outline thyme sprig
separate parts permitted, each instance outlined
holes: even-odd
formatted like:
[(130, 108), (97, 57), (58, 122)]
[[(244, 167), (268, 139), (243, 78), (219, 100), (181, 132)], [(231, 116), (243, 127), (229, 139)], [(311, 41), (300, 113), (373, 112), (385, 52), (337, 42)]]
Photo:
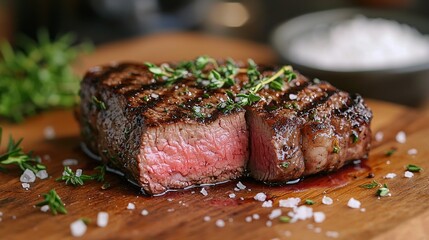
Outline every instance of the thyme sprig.
[(67, 211), (60, 197), (56, 192), (55, 189), (51, 189), (48, 193), (44, 194), (43, 193), (44, 200), (36, 204), (36, 206), (41, 206), (48, 205), (50, 210), (53, 215), (57, 215), (59, 213), (63, 214), (67, 214)]
[[(24, 153), (20, 145), (23, 139), (22, 138), (17, 141), (15, 141), (10, 135), (8, 144), (6, 148), (6, 152), (0, 155), (0, 169), (2, 169), (2, 165), (9, 165), (14, 164), (19, 166), (23, 170), (28, 169), (36, 173), (41, 170), (47, 169), (45, 168), (47, 167), (40, 163), (40, 157), (32, 157), (32, 152)], [(2, 129), (0, 126), (0, 146), (1, 148)]]

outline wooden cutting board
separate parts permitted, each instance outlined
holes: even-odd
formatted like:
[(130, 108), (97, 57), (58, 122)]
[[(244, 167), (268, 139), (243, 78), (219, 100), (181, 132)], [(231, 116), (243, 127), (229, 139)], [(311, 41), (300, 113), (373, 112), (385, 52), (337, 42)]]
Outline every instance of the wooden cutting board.
[[(369, 158), (358, 166), (351, 166), (332, 174), (306, 179), (300, 184), (283, 187), (272, 187), (246, 179), (240, 180), (247, 188), (241, 191), (234, 191), (237, 181), (206, 188), (208, 195), (204, 196), (196, 189), (171, 193), (158, 197), (144, 197), (138, 189), (119, 176), (109, 173), (106, 178), (112, 187), (103, 191), (99, 182), (89, 182), (79, 187), (66, 186), (61, 182), (55, 182), (63, 171), (62, 161), (69, 158), (77, 159), (80, 163), (72, 169), (81, 168), (87, 174), (93, 173), (97, 163), (84, 154), (80, 148), (79, 129), (71, 110), (60, 110), (43, 113), (18, 125), (0, 123), (4, 130), (3, 144), (9, 134), (17, 138), (24, 137), (24, 150), (32, 150), (43, 158), (43, 162), (48, 168), (49, 178), (44, 180), (38, 179), (29, 190), (24, 190), (19, 182), (20, 170), (12, 168), (5, 173), (0, 172), (0, 210), (3, 214), (0, 223), (0, 239), (72, 239), (69, 227), (70, 223), (82, 217), (92, 219), (83, 239), (331, 239), (333, 234), (338, 234), (338, 239), (429, 239), (429, 129), (429, 113), (383, 102), (367, 100), (375, 115), (372, 125), (373, 132), (381, 132), (385, 135), (381, 142), (374, 141)], [(268, 216), (272, 210), (278, 208), (278, 201), (291, 197), (314, 200), (313, 210), (326, 213), (326, 221), (317, 224), (311, 219), (294, 223), (282, 223), (274, 218), (271, 228), (267, 226)], [(41, 195), (54, 187), (66, 205), (69, 214), (55, 216), (41, 211), (33, 205), (42, 200)], [(103, 47), (93, 55), (85, 58), (84, 65), (95, 63), (111, 51), (118, 51), (122, 46), (137, 50), (146, 45), (148, 39), (136, 40), (132, 48), (129, 44)], [(358, 186), (374, 179), (381, 183), (387, 183), (392, 193), (392, 197), (376, 198), (374, 189), (363, 189)], [(247, 43), (246, 47), (232, 57), (238, 56), (248, 48), (253, 49), (254, 58), (265, 59), (266, 62), (275, 61), (274, 55), (262, 46)], [(213, 39), (211, 37), (183, 34), (174, 34), (154, 37), (159, 42), (166, 37), (189, 41), (197, 39), (201, 44), (201, 38)], [(110, 219), (107, 228), (98, 228), (95, 223), (98, 211), (108, 211)], [(273, 208), (262, 208), (261, 203), (252, 198), (259, 192), (265, 192), (273, 202)], [(403, 177), (406, 164), (420, 165), (425, 170), (408, 179)], [(218, 39), (211, 44), (226, 44), (228, 49), (235, 49), (244, 46), (240, 42)], [(347, 207), (347, 202), (352, 197), (360, 201), (365, 212)], [(401, 130), (406, 132), (407, 140), (403, 145), (395, 141), (395, 135)], [(44, 130), (51, 126), (55, 131), (55, 138), (51, 140), (44, 139)], [(331, 197), (335, 202), (331, 205), (322, 205), (321, 200), (324, 195)], [(385, 156), (385, 152), (393, 147), (398, 149), (391, 157)], [(248, 222), (244, 219), (257, 213), (261, 218)], [(223, 228), (218, 228), (214, 222), (219, 219), (226, 221)], [(396, 173), (397, 177), (393, 179), (383, 179), (387, 173)], [(417, 155), (413, 156), (406, 153), (411, 148), (417, 149)], [(135, 203), (136, 210), (126, 210), (128, 203)], [(140, 214), (144, 208), (150, 213), (146, 217)], [(371, 171), (376, 176), (372, 179), (366, 178)], [(234, 199), (229, 198), (229, 193), (236, 193)], [(291, 209), (281, 208), (285, 215)], [(202, 220), (208, 215), (211, 221)], [(191, 51), (186, 54), (201, 54)]]

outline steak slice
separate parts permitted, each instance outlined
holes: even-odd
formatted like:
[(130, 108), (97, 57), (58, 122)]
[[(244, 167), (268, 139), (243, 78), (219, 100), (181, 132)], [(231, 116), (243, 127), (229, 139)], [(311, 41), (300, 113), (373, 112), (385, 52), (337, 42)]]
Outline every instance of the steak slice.
[(351, 95), (334, 87), (328, 83), (317, 80), (311, 82), (302, 75), (298, 75), (297, 79), (290, 82), (281, 94), (275, 93), (267, 88), (260, 93), (267, 101), (261, 101), (247, 109), (247, 119), (250, 131), (250, 158), (248, 164), (248, 169), (252, 177), (258, 180), (270, 183), (282, 183), (308, 175), (326, 171), (332, 171), (342, 167), (350, 160), (366, 157), (369, 151), (371, 138), (370, 125), (372, 114), (359, 95)]
[(83, 138), (91, 150), (99, 154), (104, 161), (119, 169), (137, 182), (149, 194), (159, 194), (171, 189), (182, 188), (197, 184), (215, 183), (237, 178), (243, 175), (248, 157), (248, 132), (243, 108), (227, 113), (216, 110), (216, 105), (226, 97), (224, 90), (212, 91), (209, 97), (203, 96), (207, 92), (196, 86), (194, 79), (182, 80), (180, 84), (166, 87), (153, 81), (153, 76), (143, 64), (122, 63), (117, 65), (93, 68), (86, 74), (81, 86), (81, 99), (80, 120)]
[[(81, 84), (80, 123), (84, 140), (91, 150), (99, 154), (103, 161), (121, 170), (138, 183), (147, 194), (160, 194), (171, 189), (184, 188), (192, 185), (221, 182), (243, 176), (246, 170), (250, 176), (258, 180), (271, 183), (282, 183), (311, 174), (338, 169), (351, 160), (364, 157), (368, 154), (370, 143), (370, 124), (372, 114), (359, 95), (351, 95), (319, 80), (311, 81), (298, 73), (296, 78), (279, 86), (278, 80), (287, 74), (276, 68), (257, 66), (251, 63), (212, 62), (199, 70), (194, 68), (202, 63), (197, 59), (193, 65), (176, 72), (180, 64), (162, 64), (170, 72), (161, 74), (158, 66), (138, 63), (123, 63), (94, 68), (88, 71)], [(258, 96), (251, 96), (251, 89), (268, 79), (276, 79), (276, 87), (266, 84), (254, 92)], [(213, 70), (222, 71), (224, 79), (218, 76)], [(246, 97), (249, 102), (242, 104)]]

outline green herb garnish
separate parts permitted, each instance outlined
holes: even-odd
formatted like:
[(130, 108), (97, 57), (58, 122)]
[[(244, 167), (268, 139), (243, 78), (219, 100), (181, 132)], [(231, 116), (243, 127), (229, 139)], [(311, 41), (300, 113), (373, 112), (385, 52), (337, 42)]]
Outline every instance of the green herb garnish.
[(283, 168), (288, 168), (289, 166), (289, 162), (285, 162), (287, 161), (283, 162), (280, 164)]
[[(47, 167), (40, 163), (40, 158), (36, 157), (33, 157), (31, 152), (25, 154), (20, 146), (23, 139), (22, 138), (15, 142), (15, 141), (10, 135), (8, 144), (6, 150), (6, 152), (0, 155), (0, 170), (3, 165), (9, 165), (14, 164), (19, 166), (23, 170), (28, 169), (36, 173), (41, 170), (47, 169), (45, 168)], [(1, 147), (2, 129), (0, 126), (0, 145)]]
[(371, 183), (360, 185), (359, 187), (367, 189), (372, 189), (378, 186), (380, 186), (380, 185), (377, 181), (373, 180)]
[(286, 216), (280, 216), (279, 219), (280, 222), (285, 223), (290, 223), (291, 219), (290, 217)]
[(334, 145), (333, 148), (333, 153), (338, 154), (340, 151), (340, 147), (338, 145)]
[(57, 215), (59, 213), (63, 214), (67, 214), (67, 211), (65, 207), (64, 208), (64, 204), (59, 196), (56, 192), (54, 188), (47, 193), (48, 194), (43, 194), (44, 200), (44, 201), (37, 203), (36, 206), (41, 206), (48, 205), (53, 215)]
[(315, 202), (314, 201), (310, 199), (306, 199), (305, 202), (306, 205), (314, 205)]
[(352, 141), (353, 143), (357, 143), (359, 141), (359, 137), (357, 133), (353, 131), (351, 135)]
[(106, 106), (104, 102), (98, 99), (98, 98), (94, 96), (93, 95), (92, 100), (94, 104), (98, 110), (106, 110)]
[(406, 167), (407, 170), (411, 172), (419, 172), (423, 169), (422, 168), (416, 165), (408, 164)]
[(384, 183), (383, 187), (379, 188), (376, 193), (377, 196), (384, 197), (389, 195), (390, 191), (387, 185), (385, 184)]
[(37, 42), (26, 38), (22, 39), (18, 44), (16, 49), (13, 49), (10, 44), (6, 42), (0, 43), (0, 116), (4, 117), (12, 121), (17, 122), (23, 121), (25, 117), (33, 115), (40, 111), (54, 107), (73, 107), (78, 100), (77, 95), (79, 87), (80, 78), (74, 74), (71, 67), (73, 62), (77, 57), (80, 52), (89, 50), (89, 44), (83, 44), (76, 46), (72, 46), (75, 38), (70, 34), (62, 36), (52, 41), (46, 31), (39, 31)]
[(92, 176), (81, 174), (80, 175), (72, 171), (73, 170), (69, 167), (67, 165), (64, 169), (63, 175), (55, 180), (58, 181), (65, 181), (66, 185), (71, 184), (75, 186), (79, 185), (83, 185), (85, 181), (91, 180), (95, 178)]
[(101, 165), (94, 168), (94, 169), (98, 171), (98, 173), (97, 173), (93, 175), (92, 174), (92, 179), (93, 179), (99, 182), (104, 182), (105, 178), (106, 170), (106, 165)]
[(105, 190), (111, 187), (111, 184), (108, 182), (104, 182), (102, 186), (101, 187), (102, 190)]
[(398, 150), (396, 148), (392, 148), (386, 152), (385, 155), (387, 156), (391, 156)]

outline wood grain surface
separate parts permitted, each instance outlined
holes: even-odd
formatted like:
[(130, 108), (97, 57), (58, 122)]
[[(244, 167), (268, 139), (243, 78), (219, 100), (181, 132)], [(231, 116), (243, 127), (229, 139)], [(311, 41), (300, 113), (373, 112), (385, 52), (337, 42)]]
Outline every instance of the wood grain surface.
[[(272, 187), (246, 179), (241, 180), (247, 187), (246, 191), (234, 191), (237, 181), (206, 188), (208, 195), (204, 196), (196, 189), (171, 193), (158, 197), (148, 197), (141, 195), (140, 190), (118, 176), (109, 173), (106, 180), (111, 183), (111, 188), (103, 191), (99, 182), (89, 182), (79, 187), (68, 186), (54, 180), (63, 172), (62, 160), (70, 158), (80, 161), (73, 169), (80, 168), (87, 174), (92, 173), (97, 163), (84, 154), (80, 148), (79, 129), (71, 110), (58, 110), (43, 113), (20, 124), (0, 123), (4, 130), (3, 143), (10, 133), (16, 138), (23, 137), (24, 150), (32, 150), (44, 159), (43, 163), (48, 167), (49, 178), (44, 180), (37, 179), (28, 190), (24, 190), (19, 182), (20, 170), (15, 168), (0, 174), (0, 210), (3, 214), (0, 223), (0, 239), (72, 239), (69, 224), (83, 216), (92, 220), (83, 239), (331, 239), (330, 234), (337, 231), (339, 239), (429, 239), (429, 128), (429, 110), (419, 111), (383, 102), (367, 100), (374, 113), (372, 128), (374, 133), (380, 131), (385, 134), (381, 142), (374, 141), (369, 158), (358, 167), (351, 166), (332, 174), (305, 179), (301, 184), (282, 187)], [(111, 51), (116, 52), (118, 58), (127, 58), (134, 54), (139, 60), (138, 49), (147, 49), (159, 42), (170, 43), (174, 37), (193, 43), (191, 39), (196, 39), (195, 46), (203, 39), (212, 37), (184, 34), (166, 34), (152, 37), (156, 43), (143, 39), (130, 43), (106, 46), (80, 62), (87, 67), (96, 64), (108, 55), (114, 60), (115, 54), (109, 55)], [(314, 200), (313, 210), (325, 212), (326, 220), (322, 223), (315, 223), (312, 219), (289, 224), (273, 219), (271, 228), (266, 226), (269, 213), (278, 206), (278, 201), (290, 197)], [(226, 49), (242, 49), (231, 57), (244, 56), (243, 51), (257, 59), (263, 59), (267, 62), (275, 62), (275, 56), (264, 46), (248, 43), (242, 45), (239, 41), (216, 39), (211, 44), (224, 44)], [(69, 214), (55, 216), (41, 211), (33, 205), (42, 200), (41, 195), (53, 188), (61, 195)], [(358, 186), (373, 180), (388, 184), (392, 197), (376, 198), (374, 189), (363, 189)], [(262, 208), (261, 203), (252, 198), (259, 192), (265, 192), (274, 203), (274, 208)], [(100, 228), (95, 225), (96, 216), (99, 211), (109, 212), (110, 219), (107, 228)], [(409, 179), (403, 177), (406, 164), (420, 165), (424, 170)], [(361, 201), (365, 212), (347, 207), (347, 202), (352, 197)], [(190, 50), (176, 53), (185, 55), (182, 59), (178, 55), (170, 56), (179, 60), (200, 54), (199, 50), (194, 52)], [(407, 133), (407, 141), (403, 144), (395, 142), (395, 135), (401, 130)], [(55, 130), (55, 139), (47, 140), (44, 136), (44, 129), (49, 126)], [(325, 195), (334, 199), (333, 205), (322, 205), (321, 200)], [(389, 157), (385, 157), (385, 152), (395, 146), (398, 152)], [(260, 219), (246, 222), (245, 217), (259, 213)], [(217, 219), (225, 220), (225, 227), (220, 228), (215, 225)], [(414, 157), (406, 153), (412, 147), (419, 151)], [(383, 179), (387, 173), (396, 173), (397, 177), (393, 179)], [(136, 210), (126, 210), (128, 203), (136, 204)], [(140, 215), (143, 208), (150, 213), (146, 216)], [(229, 193), (236, 193), (236, 199), (229, 198)], [(366, 178), (371, 171), (376, 178)], [(207, 222), (202, 219), (208, 215), (212, 219)], [(227, 52), (218, 51), (219, 56), (225, 56)], [(285, 215), (291, 209), (281, 208)], [(128, 49), (123, 54), (120, 49)]]

